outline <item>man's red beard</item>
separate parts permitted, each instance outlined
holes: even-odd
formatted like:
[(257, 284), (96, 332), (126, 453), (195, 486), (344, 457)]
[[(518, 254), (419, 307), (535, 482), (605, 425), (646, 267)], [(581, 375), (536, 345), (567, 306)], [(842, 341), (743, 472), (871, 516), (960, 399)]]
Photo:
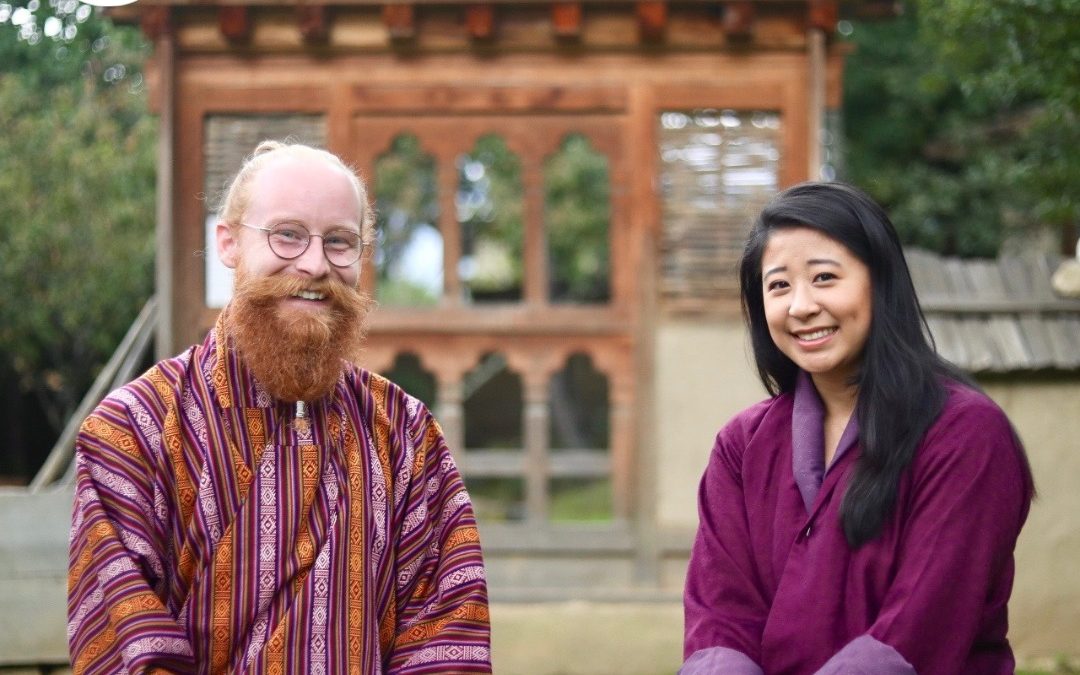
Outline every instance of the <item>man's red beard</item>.
[[(226, 311), (225, 326), (243, 362), (272, 396), (288, 402), (318, 400), (332, 391), (347, 361), (355, 361), (359, 355), (364, 333), (366, 316), (373, 303), (369, 297), (337, 280), (306, 280), (295, 276), (275, 275), (267, 277), (252, 277), (240, 264), (237, 269), (234, 297)], [(287, 306), (286, 302), (301, 291), (312, 291), (326, 295), (319, 308), (306, 309)]]

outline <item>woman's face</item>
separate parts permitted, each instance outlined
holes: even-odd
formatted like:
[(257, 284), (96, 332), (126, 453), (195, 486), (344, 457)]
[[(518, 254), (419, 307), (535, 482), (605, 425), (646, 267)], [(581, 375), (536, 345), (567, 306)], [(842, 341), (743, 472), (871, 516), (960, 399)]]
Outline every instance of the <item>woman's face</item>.
[(770, 235), (763, 253), (761, 265), (765, 316), (772, 340), (781, 351), (818, 383), (829, 381), (839, 385), (845, 384), (858, 369), (869, 333), (872, 315), (872, 295), (869, 269), (842, 244), (814, 229), (806, 227), (779, 228)]

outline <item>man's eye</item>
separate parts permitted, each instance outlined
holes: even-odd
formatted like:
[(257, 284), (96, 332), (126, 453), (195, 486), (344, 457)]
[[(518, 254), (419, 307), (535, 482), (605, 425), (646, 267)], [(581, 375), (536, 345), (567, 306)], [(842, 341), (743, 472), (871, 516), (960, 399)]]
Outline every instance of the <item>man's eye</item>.
[(359, 238), (347, 232), (345, 233), (333, 233), (326, 236), (325, 241), (325, 245), (333, 250), (344, 251), (355, 249), (359, 242)]
[(281, 239), (288, 241), (300, 241), (304, 239), (306, 235), (301, 230), (294, 228), (282, 227), (274, 230), (273, 235)]

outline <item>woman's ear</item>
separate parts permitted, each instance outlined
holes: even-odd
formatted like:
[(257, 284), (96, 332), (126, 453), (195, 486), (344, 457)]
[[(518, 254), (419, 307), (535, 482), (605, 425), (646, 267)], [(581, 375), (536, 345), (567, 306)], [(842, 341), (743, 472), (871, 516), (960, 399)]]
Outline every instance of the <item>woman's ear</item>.
[(239, 260), (240, 254), (240, 244), (237, 231), (227, 223), (221, 221), (216, 224), (215, 232), (218, 257), (227, 268), (235, 269)]

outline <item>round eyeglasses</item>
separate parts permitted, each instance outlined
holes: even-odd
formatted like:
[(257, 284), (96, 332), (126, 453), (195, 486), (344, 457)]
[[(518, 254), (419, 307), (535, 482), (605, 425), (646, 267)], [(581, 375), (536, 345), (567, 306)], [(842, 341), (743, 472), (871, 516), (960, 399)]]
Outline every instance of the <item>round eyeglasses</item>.
[(321, 235), (310, 233), (306, 227), (299, 223), (286, 221), (267, 227), (256, 226), (241, 222), (242, 226), (265, 232), (270, 250), (281, 259), (290, 260), (297, 258), (306, 252), (313, 237), (321, 238), (324, 255), (331, 264), (338, 267), (347, 267), (357, 262), (367, 246), (362, 240), (360, 234), (348, 229), (335, 229)]

